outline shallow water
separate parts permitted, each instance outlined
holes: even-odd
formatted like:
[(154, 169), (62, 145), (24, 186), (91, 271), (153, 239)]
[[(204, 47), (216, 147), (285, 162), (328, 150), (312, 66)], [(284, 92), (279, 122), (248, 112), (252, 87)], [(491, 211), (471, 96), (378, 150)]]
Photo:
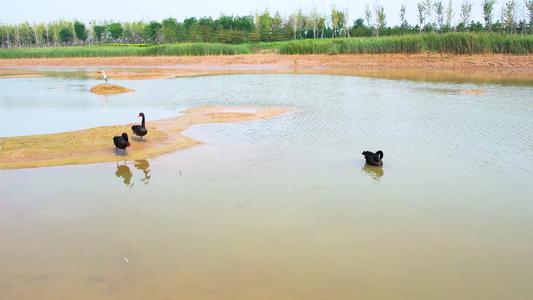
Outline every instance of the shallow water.
[[(136, 122), (140, 110), (151, 120), (173, 116), (186, 108), (206, 105), (293, 106), (300, 110), (266, 120), (228, 124), (195, 125), (185, 132), (207, 144), (146, 161), (0, 171), (0, 293), (7, 299), (127, 299), (357, 299), (527, 299), (533, 297), (530, 280), (533, 276), (533, 204), (531, 195), (533, 191), (533, 86), (395, 80), (329, 75), (239, 75), (114, 82), (137, 91), (119, 95), (94, 95), (87, 91), (99, 81), (63, 73), (49, 77), (0, 79), (0, 136), (30, 135)], [(362, 150), (384, 150), (384, 167), (365, 167)], [(487, 90), (485, 95), (457, 94), (457, 90)]]

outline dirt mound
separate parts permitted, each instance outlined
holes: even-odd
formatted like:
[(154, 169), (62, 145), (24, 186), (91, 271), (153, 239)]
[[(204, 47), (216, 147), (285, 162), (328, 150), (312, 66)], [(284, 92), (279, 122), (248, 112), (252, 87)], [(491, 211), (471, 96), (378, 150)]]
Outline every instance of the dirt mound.
[(93, 93), (98, 94), (104, 94), (119, 93), (130, 92), (134, 92), (134, 90), (133, 89), (129, 89), (122, 86), (115, 85), (106, 83), (107, 84), (102, 84), (92, 87), (90, 91)]

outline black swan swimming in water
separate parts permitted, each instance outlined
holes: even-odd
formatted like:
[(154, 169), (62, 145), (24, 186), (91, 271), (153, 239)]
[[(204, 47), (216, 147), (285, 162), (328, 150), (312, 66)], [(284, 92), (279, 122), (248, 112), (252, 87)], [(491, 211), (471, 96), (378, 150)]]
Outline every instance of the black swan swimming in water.
[(118, 151), (117, 149), (123, 149), (124, 151), (124, 155), (126, 152), (126, 148), (132, 149), (131, 148), (131, 146), (128, 140), (128, 136), (127, 133), (122, 133), (122, 135), (113, 137), (114, 145), (116, 146), (116, 151), (118, 155)]
[(383, 152), (380, 150), (375, 153), (368, 151), (361, 152), (363, 153), (361, 154), (364, 155), (366, 160), (366, 164), (377, 166), (382, 166), (383, 164), (382, 160), (383, 156)]
[(142, 137), (147, 134), (147, 130), (145, 126), (145, 117), (144, 113), (141, 112), (138, 117), (142, 117), (142, 120), (141, 125), (134, 125), (132, 126), (132, 130), (135, 135), (140, 136), (140, 140), (142, 141)]

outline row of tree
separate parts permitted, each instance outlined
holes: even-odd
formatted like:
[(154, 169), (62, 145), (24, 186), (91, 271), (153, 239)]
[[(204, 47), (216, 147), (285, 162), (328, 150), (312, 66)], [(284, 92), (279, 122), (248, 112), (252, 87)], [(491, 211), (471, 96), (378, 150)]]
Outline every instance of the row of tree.
[(246, 42), (273, 41), (282, 41), (296, 39), (377, 36), (384, 36), (428, 32), (473, 31), (492, 31), (528, 34), (533, 33), (533, 0), (525, 0), (523, 8), (517, 0), (509, 0), (502, 5), (500, 19), (494, 21), (496, 0), (483, 0), (481, 4), (483, 13), (483, 22), (471, 20), (473, 3), (469, 0), (462, 0), (458, 23), (452, 24), (456, 14), (451, 0), (447, 3), (436, 0), (423, 0), (417, 4), (417, 24), (411, 26), (405, 18), (406, 6), (402, 4), (399, 12), (400, 24), (388, 28), (383, 5), (376, 4), (372, 7), (367, 4), (364, 9), (364, 18), (357, 18), (351, 26), (348, 22), (348, 11), (333, 8), (329, 14), (319, 14), (316, 9), (305, 15), (301, 9), (283, 18), (278, 11), (273, 15), (267, 10), (247, 16), (235, 16), (221, 15), (217, 20), (210, 17), (197, 18), (191, 17), (179, 22), (174, 18), (168, 18), (158, 22), (110, 22), (106, 21), (83, 23), (77, 20), (72, 22), (61, 20), (50, 23), (33, 24), (27, 23), (11, 25), (0, 24), (0, 44), (2, 48), (27, 47), (42, 47), (90, 44), (108, 42), (135, 44), (155, 43), (213, 42), (237, 44)]

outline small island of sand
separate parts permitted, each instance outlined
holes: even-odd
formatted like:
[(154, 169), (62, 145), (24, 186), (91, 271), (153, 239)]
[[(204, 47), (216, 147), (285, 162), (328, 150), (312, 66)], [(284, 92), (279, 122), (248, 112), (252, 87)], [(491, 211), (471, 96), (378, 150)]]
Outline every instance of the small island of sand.
[[(84, 164), (130, 160), (138, 160), (152, 158), (157, 156), (200, 144), (201, 142), (185, 136), (180, 133), (194, 124), (247, 121), (269, 118), (281, 114), (297, 110), (290, 107), (270, 107), (264, 108), (242, 107), (221, 107), (208, 106), (204, 107), (194, 108), (183, 111), (184, 115), (145, 123), (149, 133), (143, 139), (144, 143), (139, 142), (139, 138), (131, 135), (131, 124), (125, 125), (107, 126), (75, 131), (51, 134), (0, 138), (0, 169), (15, 169), (76, 164)], [(116, 154), (112, 137), (122, 135), (122, 131), (128, 133), (132, 147), (124, 156)]]
[(458, 93), (465, 94), (475, 94), (479, 95), (483, 94), (487, 94), (487, 92), (486, 91), (474, 90), (461, 90), (457, 92), (460, 92)]
[(91, 93), (100, 94), (113, 94), (120, 93), (135, 92), (135, 90), (129, 89), (119, 85), (107, 83), (103, 83), (98, 85), (91, 88)]
[(91, 88), (90, 90), (92, 93), (99, 94), (106, 94), (119, 93), (130, 92), (134, 92), (134, 90), (132, 89), (125, 88), (125, 87), (107, 83), (103, 84), (100, 84)]

